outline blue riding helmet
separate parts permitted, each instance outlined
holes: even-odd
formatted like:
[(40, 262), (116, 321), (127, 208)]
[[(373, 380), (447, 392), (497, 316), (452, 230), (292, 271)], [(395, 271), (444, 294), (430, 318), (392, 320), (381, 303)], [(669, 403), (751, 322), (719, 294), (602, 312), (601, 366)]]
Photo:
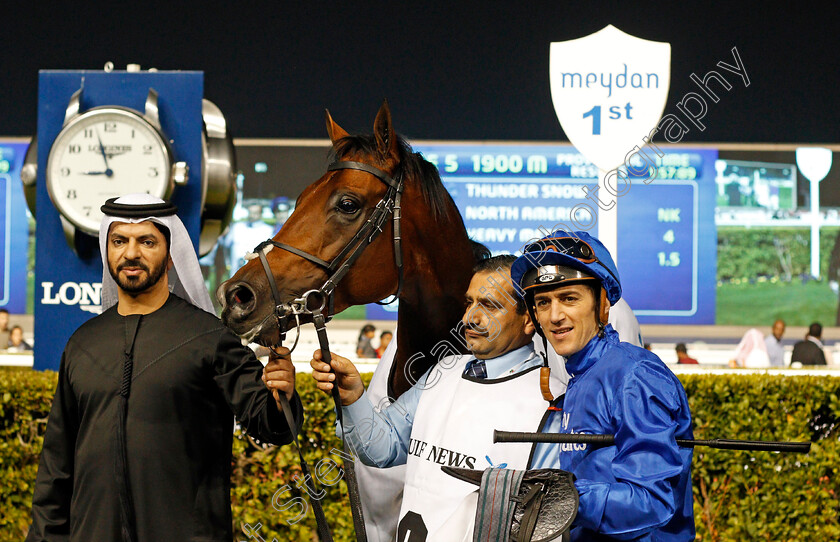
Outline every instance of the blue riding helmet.
[(536, 287), (549, 286), (594, 279), (600, 282), (605, 291), (610, 304), (614, 305), (621, 297), (621, 286), (618, 271), (609, 252), (601, 242), (586, 232), (557, 230), (543, 238), (528, 245), (523, 249), (523, 253), (512, 265), (511, 276), (514, 283), (523, 294)]

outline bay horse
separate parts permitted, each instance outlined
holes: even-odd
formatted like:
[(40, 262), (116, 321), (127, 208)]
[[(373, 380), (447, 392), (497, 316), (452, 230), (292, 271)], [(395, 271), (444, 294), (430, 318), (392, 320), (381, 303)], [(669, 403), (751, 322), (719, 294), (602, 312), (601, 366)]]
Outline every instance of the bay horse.
[[(353, 305), (375, 302), (398, 293), (397, 353), (388, 378), (388, 396), (394, 401), (441, 357), (434, 345), (445, 339), (461, 353), (467, 352), (461, 342), (452, 340), (451, 330), (456, 329), (464, 310), (464, 297), (473, 271), (475, 244), (469, 239), (461, 215), (441, 181), (436, 167), (411, 150), (410, 146), (394, 132), (390, 110), (386, 100), (375, 117), (373, 135), (350, 135), (326, 113), (326, 123), (335, 161), (328, 172), (305, 189), (298, 198), (295, 210), (273, 239), (275, 247), (264, 254), (276, 285), (274, 289), (259, 258), (248, 262), (217, 290), (224, 323), (240, 336), (265, 345), (277, 344), (282, 333), (295, 324), (291, 318), (272, 318), (277, 303), (290, 303), (306, 292), (321, 287), (331, 277), (325, 263), (348, 259), (346, 247), (358, 242), (358, 234), (391, 188), (389, 182), (399, 178), (402, 186), (402, 199), (397, 198), (396, 212), (401, 212), (400, 227), (395, 233), (393, 219), (380, 222), (381, 234), (362, 250), (333, 291), (328, 302), (330, 317)], [(401, 243), (402, 270), (398, 270), (394, 257)]]

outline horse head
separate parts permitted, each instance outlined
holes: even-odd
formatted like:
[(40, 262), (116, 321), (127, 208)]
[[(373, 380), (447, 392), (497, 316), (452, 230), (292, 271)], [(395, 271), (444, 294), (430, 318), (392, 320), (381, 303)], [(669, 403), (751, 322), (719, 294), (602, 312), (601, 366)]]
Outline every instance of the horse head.
[[(242, 337), (268, 346), (278, 343), (281, 334), (297, 323), (291, 316), (300, 308), (301, 295), (314, 290), (328, 293), (328, 298), (321, 297), (325, 315), (333, 315), (353, 305), (371, 303), (399, 293), (398, 349), (391, 380), (396, 397), (436, 360), (429, 354), (438, 341), (447, 337), (460, 318), (474, 260), (473, 248), (457, 208), (440, 180), (436, 167), (411, 150), (407, 143), (394, 132), (390, 110), (385, 101), (375, 117), (373, 135), (348, 135), (327, 112), (326, 119), (334, 160), (327, 173), (301, 192), (293, 213), (271, 241), (261, 245), (263, 258), (253, 257), (217, 290), (224, 323)], [(427, 359), (410, 365), (411, 376), (405, 376), (402, 370), (407, 359), (420, 353)], [(310, 320), (308, 315), (298, 315), (300, 324)], [(400, 231), (394, 229), (401, 212)]]
[[(367, 240), (354, 238), (383, 199), (390, 187), (373, 173), (359, 169), (333, 169), (304, 190), (297, 201), (295, 210), (272, 240), (301, 252), (278, 249), (269, 244), (266, 255), (280, 298), (275, 300), (269, 280), (259, 258), (252, 258), (216, 291), (223, 308), (222, 320), (240, 336), (266, 344), (276, 344), (280, 330), (273, 315), (276, 301), (288, 307), (305, 292), (321, 289), (349, 253), (345, 250)], [(383, 220), (379, 226), (383, 232), (364, 248), (339, 282), (329, 301), (333, 313), (338, 313), (350, 306), (382, 299), (396, 292), (399, 276), (394, 262), (393, 227), (390, 220)], [(390, 111), (385, 102), (375, 118), (373, 137), (351, 137), (326, 113), (327, 128), (337, 162), (355, 162), (368, 165), (394, 179), (398, 175), (404, 150), (393, 129)], [(278, 315), (287, 326), (295, 320), (283, 319), (282, 307)]]

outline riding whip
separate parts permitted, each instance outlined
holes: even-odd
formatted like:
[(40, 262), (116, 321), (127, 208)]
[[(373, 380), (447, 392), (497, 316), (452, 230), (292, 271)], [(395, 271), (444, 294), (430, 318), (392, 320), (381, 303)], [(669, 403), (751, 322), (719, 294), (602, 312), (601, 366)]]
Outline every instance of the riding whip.
[[(589, 444), (597, 446), (610, 446), (615, 445), (615, 435), (603, 434), (571, 434), (516, 432), (494, 430), (493, 442), (558, 443)], [(676, 439), (676, 443), (681, 447), (690, 447), (703, 446), (718, 449), (723, 449), (753, 451), (767, 451), (805, 453), (810, 451), (811, 443), (792, 441), (785, 442), (769, 441), (755, 441), (724, 439), (701, 440), (693, 439)]]

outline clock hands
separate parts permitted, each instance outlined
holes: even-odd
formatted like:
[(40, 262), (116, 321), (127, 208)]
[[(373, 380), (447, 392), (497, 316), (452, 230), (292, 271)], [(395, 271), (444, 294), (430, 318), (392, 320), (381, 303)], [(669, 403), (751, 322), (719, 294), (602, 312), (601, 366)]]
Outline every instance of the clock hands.
[(96, 132), (99, 145), (100, 152), (103, 158), (106, 168), (104, 172), (85, 172), (82, 174), (89, 175), (97, 175), (104, 174), (108, 177), (113, 177), (113, 170), (111, 170), (108, 164), (108, 156), (106, 152), (105, 153), (105, 148), (101, 141), (101, 137), (97, 128)]
[(124, 154), (129, 151), (120, 149), (117, 150), (111, 149), (111, 152), (108, 151), (102, 142), (98, 129), (95, 129), (95, 131), (98, 143), (98, 149), (104, 161), (105, 169), (101, 171), (91, 171), (91, 170), (79, 172), (77, 173), (81, 175), (94, 176), (104, 175), (109, 178), (113, 177), (114, 173), (109, 164), (109, 159)]

